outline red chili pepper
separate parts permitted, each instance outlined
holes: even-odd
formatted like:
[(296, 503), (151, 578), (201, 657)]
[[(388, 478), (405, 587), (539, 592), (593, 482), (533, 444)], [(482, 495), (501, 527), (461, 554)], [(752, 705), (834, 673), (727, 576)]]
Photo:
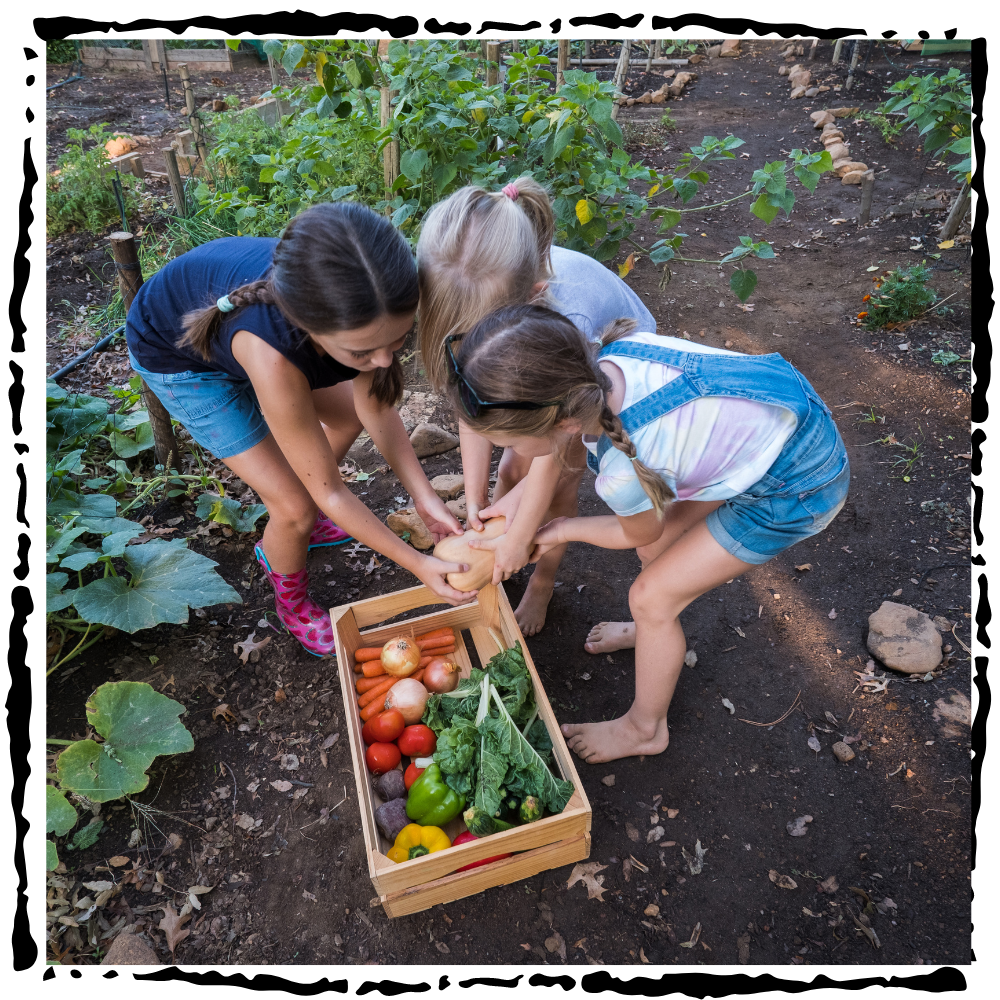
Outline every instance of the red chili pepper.
[[(461, 872), (487, 865), (495, 861), (502, 860), (511, 857), (511, 853), (507, 853), (480, 860), (469, 864), (455, 870)], [(452, 843), (453, 847), (479, 839), (469, 831), (465, 831), (457, 836)]]

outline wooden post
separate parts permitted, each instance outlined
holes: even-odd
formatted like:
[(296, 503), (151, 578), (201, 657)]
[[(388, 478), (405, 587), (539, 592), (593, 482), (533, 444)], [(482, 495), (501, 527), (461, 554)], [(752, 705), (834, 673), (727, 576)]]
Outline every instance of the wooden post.
[(654, 43), (653, 40), (647, 40), (647, 58), (645, 70), (647, 74), (651, 73), (653, 56), (653, 47)]
[(834, 50), (831, 62), (831, 66), (835, 66), (839, 63), (843, 44), (843, 38), (838, 38), (835, 43)]
[(521, 52), (521, 39), (514, 39), (512, 42), (512, 51), (517, 53)]
[(149, 43), (152, 66), (158, 72), (166, 69), (166, 52), (163, 40), (159, 39), (150, 39)]
[(180, 217), (185, 215), (185, 196), (177, 161), (176, 151), (169, 147), (162, 150), (165, 161), (172, 195), (177, 213)]
[(560, 39), (558, 43), (556, 87), (560, 87), (565, 83), (564, 74), (566, 69), (569, 68), (570, 56), (570, 39)]
[[(179, 467), (179, 449), (173, 430), (170, 417), (163, 405), (143, 380), (141, 384), (143, 398), (148, 414), (154, 437), (154, 448), (157, 462), (167, 468), (171, 466)], [(144, 284), (133, 234), (124, 232), (111, 233), (110, 240), (119, 280), (119, 286), (127, 313), (138, 290)]]
[(874, 170), (870, 169), (862, 173), (861, 184), (861, 205), (859, 217), (859, 225), (867, 225), (870, 221), (874, 184)]
[(592, 56), (592, 44), (591, 40), (585, 40), (584, 45), (584, 57), (588, 59)]
[(276, 88), (280, 86), (280, 82), (278, 73), (277, 64), (272, 56), (269, 54), (267, 56), (272, 85), (272, 89)]
[(814, 60), (818, 43), (818, 37), (813, 39), (813, 40), (809, 50), (808, 57), (809, 60)]
[(844, 92), (849, 91), (853, 85), (855, 72), (859, 60), (861, 45), (861, 40), (859, 39), (854, 42), (852, 55), (850, 63), (848, 75), (844, 85)]
[(629, 68), (631, 40), (626, 38), (622, 43), (618, 61), (613, 78), (613, 82), (615, 89), (615, 94), (612, 106), (612, 119), (617, 120), (620, 107), (617, 100), (622, 96), (622, 89), (627, 78)]
[(971, 198), (970, 185), (965, 182), (950, 210), (940, 234), (942, 240), (952, 239), (956, 234), (969, 208)]
[[(399, 165), (400, 153), (398, 140), (393, 139), (383, 148), (383, 165), (384, 181), (387, 200), (392, 198), (391, 192), (392, 186), (399, 175)], [(392, 113), (391, 102), (397, 91), (392, 91), (387, 87), (381, 87), (380, 92), (380, 124), (384, 128), (389, 124)], [(390, 215), (390, 210), (386, 208), (386, 213)]]
[(497, 85), (500, 81), (500, 54), (501, 46), (499, 42), (487, 42), (486, 47), (487, 54), (486, 75), (486, 86), (492, 86)]
[(142, 51), (146, 70), (150, 72), (153, 70), (153, 62), (150, 41), (147, 39), (142, 39)]
[(181, 80), (184, 93), (186, 115), (190, 118), (195, 114), (195, 97), (188, 67), (186, 63), (178, 64), (177, 68)]

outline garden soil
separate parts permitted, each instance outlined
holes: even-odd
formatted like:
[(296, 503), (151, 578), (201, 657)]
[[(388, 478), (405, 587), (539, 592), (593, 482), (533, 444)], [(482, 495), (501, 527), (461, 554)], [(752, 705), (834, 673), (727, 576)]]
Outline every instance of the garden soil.
[[(776, 260), (754, 263), (761, 281), (744, 312), (714, 264), (675, 265), (670, 280), (644, 257), (627, 277), (666, 333), (754, 354), (779, 352), (804, 372), (831, 408), (849, 450), (853, 479), (846, 507), (825, 532), (695, 601), (681, 616), (697, 665), (685, 668), (670, 711), (671, 743), (664, 755), (577, 767), (593, 807), (591, 861), (603, 866), (603, 898), (589, 898), (583, 882), (567, 888), (570, 866), (391, 922), (372, 901), (342, 699), (333, 663), (315, 659), (264, 620), (274, 601), (251, 556), (254, 539), (199, 525), (189, 502), (147, 509), (149, 532), (180, 538), (213, 558), (245, 602), (193, 613), (188, 624), (109, 638), (51, 677), (47, 721), (52, 737), (77, 738), (88, 732), (83, 702), (105, 680), (143, 680), (185, 705), (196, 749), (153, 765), (148, 792), (100, 810), (107, 825), (94, 848), (65, 857), (73, 879), (87, 880), (132, 872), (100, 917), (109, 928), (131, 926), (153, 945), (162, 961), (189, 964), (929, 964), (970, 962), (970, 782), (969, 365), (931, 363), (937, 349), (968, 357), (971, 295), (967, 224), (951, 249), (936, 248), (940, 208), (889, 215), (890, 205), (954, 186), (908, 131), (888, 147), (869, 123), (846, 128), (853, 155), (877, 170), (872, 225), (858, 227), (859, 189), (825, 176), (812, 197), (799, 189), (792, 217), (764, 227), (742, 201), (690, 217), (685, 254), (715, 260), (745, 233), (774, 243)], [(713, 169), (706, 205), (744, 191), (752, 168), (795, 147), (819, 148), (808, 111), (841, 104), (873, 109), (887, 84), (911, 71), (969, 65), (966, 55), (938, 61), (877, 53), (852, 90), (791, 102), (776, 43), (745, 41), (740, 59), (707, 59), (680, 101), (621, 110), (631, 152), (662, 168), (707, 134), (745, 139), (735, 159)], [(640, 567), (634, 554), (570, 546), (543, 632), (527, 641), (560, 722), (608, 719), (626, 711), (632, 695), (632, 652), (590, 657), (581, 646), (595, 621), (629, 618), (628, 590)], [(892, 673), (884, 693), (860, 690), (868, 615), (889, 598), (954, 622), (944, 665), (928, 680)], [(922, 261), (932, 267), (931, 285), (949, 305), (899, 332), (868, 333), (854, 322), (875, 271)], [(70, 261), (76, 253), (102, 270), (105, 243), (75, 233), (50, 246), (50, 360), (54, 368), (88, 343), (59, 310), (59, 300), (108, 293)], [(310, 554), (315, 597), (330, 606), (411, 586), (411, 575), (341, 546)], [(129, 75), (89, 79), (55, 92), (60, 102), (109, 102), (95, 119), (135, 128), (133, 91), (151, 100), (161, 81)], [(351, 452), (354, 465), (375, 475), (351, 486), (383, 519), (406, 493), (363, 441)], [(96, 392), (127, 377), (122, 354), (112, 352), (65, 378), (65, 387)], [(160, 923), (165, 903), (178, 908), (193, 885), (209, 885), (172, 956)], [(102, 954), (70, 927), (55, 950), (65, 963), (93, 963)], [(829, 70), (831, 44), (820, 42), (813, 70), (831, 85), (842, 84), (846, 69)], [(423, 461), (428, 475), (461, 471), (454, 451)], [(233, 646), (251, 634), (271, 640), (244, 665)], [(582, 514), (603, 513), (588, 474), (579, 493)], [(638, 66), (628, 86), (635, 95), (663, 80)], [(225, 83), (250, 95), (266, 86), (266, 73)], [(839, 762), (830, 746), (853, 737), (854, 760)], [(505, 586), (515, 606), (528, 578), (523, 571)], [(657, 238), (653, 226), (641, 222), (634, 238), (647, 247)], [(685, 861), (699, 842), (706, 853), (699, 875)], [(409, 387), (423, 389), (417, 357), (409, 358)], [(790, 837), (787, 823), (811, 815), (803, 837)], [(295, 771), (281, 769), (285, 753), (299, 758)], [(781, 888), (769, 875), (789, 877), (797, 888)], [(107, 865), (115, 854), (131, 859), (125, 868)]]

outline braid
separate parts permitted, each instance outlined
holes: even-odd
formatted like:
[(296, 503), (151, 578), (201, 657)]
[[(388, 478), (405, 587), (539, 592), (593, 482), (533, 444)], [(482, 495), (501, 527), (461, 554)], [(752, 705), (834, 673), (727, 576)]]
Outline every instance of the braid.
[(665, 508), (675, 499), (675, 495), (660, 476), (637, 459), (635, 446), (624, 427), (618, 415), (613, 413), (605, 401), (601, 409), (599, 418), (602, 428), (615, 448), (623, 452), (632, 462), (633, 467), (643, 489), (652, 501), (658, 518), (662, 518)]
[[(184, 333), (178, 342), (178, 346), (190, 346), (206, 361), (212, 361), (212, 347), (219, 332), (223, 315), (215, 302), (207, 307), (187, 313), (183, 318)], [(267, 280), (258, 280), (241, 286), (228, 293), (229, 300), (236, 309), (259, 303), (276, 304), (272, 284)]]
[(241, 286), (228, 294), (229, 301), (238, 309), (245, 306), (261, 303), (266, 304), (275, 304), (275, 298), (273, 288), (269, 280), (258, 280)]

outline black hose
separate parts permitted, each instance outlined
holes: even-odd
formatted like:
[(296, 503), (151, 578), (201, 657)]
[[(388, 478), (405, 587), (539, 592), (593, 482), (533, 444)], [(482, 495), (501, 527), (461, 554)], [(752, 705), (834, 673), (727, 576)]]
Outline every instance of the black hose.
[(90, 348), (79, 355), (58, 371), (47, 378), (51, 381), (55, 381), (67, 374), (92, 355), (97, 352), (102, 352), (107, 349), (114, 337), (125, 330), (125, 324), (119, 327), (98, 341)]

